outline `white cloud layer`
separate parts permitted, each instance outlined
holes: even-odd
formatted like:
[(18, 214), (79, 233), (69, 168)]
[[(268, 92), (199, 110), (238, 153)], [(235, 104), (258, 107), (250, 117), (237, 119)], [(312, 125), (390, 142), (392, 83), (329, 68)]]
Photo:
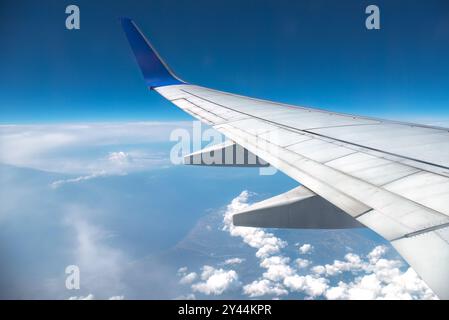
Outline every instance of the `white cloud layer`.
[(192, 290), (208, 295), (219, 295), (229, 290), (239, 287), (240, 283), (239, 282), (237, 273), (233, 270), (217, 269), (211, 266), (205, 265), (202, 269), (201, 279), (202, 281), (192, 285)]
[(276, 283), (266, 279), (259, 279), (261, 280), (256, 280), (248, 284), (243, 287), (243, 293), (248, 296), (252, 298), (256, 298), (257, 297), (270, 295), (271, 296), (279, 296), (286, 295), (289, 293), (282, 284)]
[[(329, 264), (321, 265), (313, 265), (310, 259), (297, 258), (292, 264), (291, 259), (283, 255), (281, 250), (289, 244), (272, 234), (257, 228), (250, 228), (236, 227), (232, 225), (232, 215), (248, 206), (249, 192), (243, 191), (239, 196), (232, 200), (224, 214), (224, 230), (228, 231), (231, 236), (239, 236), (246, 243), (257, 250), (256, 255), (259, 259), (261, 268), (265, 269), (259, 279), (243, 286), (243, 293), (251, 298), (265, 296), (277, 297), (286, 295), (292, 292), (301, 292), (309, 298), (348, 299), (436, 299), (435, 295), (431, 291), (412, 269), (408, 268), (405, 272), (400, 271), (401, 262), (384, 258), (388, 248), (384, 246), (377, 246), (365, 257), (352, 253), (345, 254), (344, 260), (336, 260)], [(312, 255), (314, 247), (310, 244), (304, 244), (299, 247), (299, 255)], [(352, 276), (352, 280), (346, 283), (341, 280), (335, 287), (333, 278), (344, 273), (348, 273)], [(309, 272), (305, 275), (299, 274), (300, 270)]]
[[(123, 174), (134, 171), (147, 169), (157, 165), (169, 165), (169, 156), (149, 150), (145, 145), (151, 143), (169, 141), (170, 133), (175, 129), (180, 127), (188, 129), (191, 123), (187, 122), (134, 122), (132, 123), (104, 123), (70, 124), (28, 125), (0, 125), (0, 163), (58, 173), (78, 175), (78, 178), (69, 179), (64, 182), (56, 182), (54, 186), (59, 186), (65, 183), (74, 183), (109, 174)], [(121, 150), (123, 145), (134, 146), (132, 150)]]
[(311, 275), (302, 276), (294, 274), (296, 275), (289, 276), (284, 278), (283, 282), (284, 286), (292, 291), (303, 292), (310, 297), (317, 297), (323, 295), (326, 291), (328, 287), (328, 282), (326, 278), (315, 277)]
[[(73, 206), (68, 206), (64, 221), (66, 226), (73, 232), (75, 242), (73, 245), (72, 254), (73, 264), (79, 267), (80, 271), (81, 287), (86, 290), (93, 292), (103, 297), (108, 296), (112, 293), (120, 293), (124, 291), (126, 286), (123, 282), (124, 273), (129, 259), (122, 251), (107, 244), (114, 235), (100, 227), (91, 223), (86, 217), (93, 216), (95, 213), (84, 207), (71, 205)], [(88, 298), (89, 296), (83, 298)]]
[(246, 260), (242, 258), (231, 258), (226, 260), (225, 260), (224, 264), (227, 265), (234, 265), (243, 263)]
[[(243, 191), (240, 195), (233, 199), (224, 212), (223, 221), (224, 225), (223, 230), (229, 232), (230, 236), (241, 238), (243, 242), (256, 250), (255, 254), (259, 261), (259, 267), (264, 270), (257, 279), (245, 284), (240, 282), (236, 271), (232, 270), (217, 269), (212, 266), (203, 266), (199, 282), (194, 283), (197, 279), (197, 275), (194, 271), (189, 273), (187, 267), (183, 267), (178, 270), (178, 275), (182, 284), (190, 284), (193, 291), (209, 295), (219, 295), (231, 289), (240, 288), (243, 295), (253, 298), (267, 297), (276, 298), (286, 296), (292, 293), (302, 293), (307, 299), (437, 299), (434, 294), (412, 269), (408, 268), (405, 272), (401, 270), (401, 261), (384, 258), (388, 248), (384, 246), (377, 246), (365, 256), (359, 255), (351, 252), (346, 254), (342, 260), (336, 259), (332, 263), (321, 265), (314, 265), (312, 261), (314, 249), (313, 244), (294, 244), (298, 249), (297, 254), (301, 256), (293, 260), (285, 255), (282, 251), (288, 246), (287, 242), (274, 235), (259, 228), (234, 227), (232, 223), (232, 215), (246, 208), (251, 194), (247, 191)], [(222, 265), (229, 265), (245, 263), (243, 258), (232, 258), (225, 261)], [(345, 282), (338, 279), (350, 279)], [(303, 259), (305, 254), (309, 259)]]
[(89, 294), (86, 296), (72, 296), (67, 299), (69, 300), (94, 300), (95, 298), (93, 294)]
[[(94, 295), (91, 293), (86, 296), (72, 296), (67, 299), (69, 300), (94, 300), (96, 299)], [(107, 299), (108, 300), (123, 300), (126, 298), (122, 295), (120, 296), (112, 296)]]

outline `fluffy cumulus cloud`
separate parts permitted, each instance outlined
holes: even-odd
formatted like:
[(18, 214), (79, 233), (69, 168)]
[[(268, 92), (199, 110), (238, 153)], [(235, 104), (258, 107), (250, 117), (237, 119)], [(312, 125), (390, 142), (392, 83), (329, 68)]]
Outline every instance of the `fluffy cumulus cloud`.
[(192, 285), (192, 290), (208, 295), (219, 295), (231, 289), (236, 288), (240, 285), (236, 271), (232, 270), (217, 269), (211, 266), (203, 266), (201, 276), (201, 281)]
[[(312, 296), (323, 296), (328, 299), (358, 299), (362, 300), (381, 299), (436, 299), (436, 297), (426, 285), (410, 267), (405, 272), (401, 271), (401, 261), (385, 259), (384, 256), (388, 249), (386, 246), (377, 246), (367, 255), (363, 257), (353, 253), (349, 253), (345, 255), (344, 260), (335, 260), (330, 264), (312, 266), (310, 270), (313, 277), (309, 278), (310, 274), (304, 277), (293, 276), (284, 280), (284, 284), (288, 287), (295, 290), (302, 290)], [(347, 282), (339, 281), (337, 285), (329, 285), (334, 278), (343, 273), (348, 273), (352, 275), (352, 280)], [(304, 285), (306, 281), (311, 281), (308, 285)], [(310, 291), (310, 288), (315, 288), (315, 291)]]
[(310, 244), (304, 244), (299, 247), (299, 252), (302, 254), (307, 254), (312, 252), (313, 248), (314, 247)]
[(235, 213), (245, 209), (248, 205), (248, 199), (251, 194), (247, 191), (243, 191), (239, 196), (232, 200), (232, 202), (228, 205), (224, 215), (224, 225), (223, 230), (228, 231), (232, 237), (241, 237), (244, 242), (250, 246), (257, 249), (256, 256), (259, 258), (264, 258), (279, 252), (283, 248), (287, 245), (287, 243), (274, 235), (259, 228), (238, 227), (233, 225), (232, 221), (232, 217)]
[(356, 277), (351, 281), (346, 283), (341, 281), (335, 286), (329, 288), (325, 294), (326, 298), (331, 299), (436, 299), (436, 297), (423, 281), (421, 280), (413, 269), (409, 268), (404, 272), (400, 271), (401, 262), (394, 260), (390, 260), (383, 258), (387, 248), (383, 246), (378, 246), (371, 251), (366, 257), (366, 259), (362, 259), (356, 255), (346, 256), (346, 262), (336, 261), (331, 265), (326, 265), (323, 270), (331, 276), (345, 271), (355, 273)]
[(260, 279), (248, 284), (243, 287), (243, 293), (248, 296), (252, 298), (263, 296), (274, 296), (279, 297), (277, 296), (287, 295), (289, 292), (285, 289), (283, 285), (266, 279)]
[(280, 256), (273, 256), (262, 259), (259, 265), (267, 270), (263, 274), (263, 278), (273, 281), (279, 281), (293, 274), (294, 274), (294, 270), (289, 266), (290, 259), (286, 257)]
[(292, 291), (304, 292), (306, 294), (310, 297), (317, 297), (323, 295), (326, 291), (328, 287), (328, 280), (324, 278), (316, 277), (310, 275), (302, 276), (296, 275), (286, 277), (283, 281), (283, 284)]
[[(249, 205), (248, 201), (251, 194), (247, 191), (243, 191), (239, 196), (234, 199), (228, 206), (224, 214), (224, 230), (228, 231), (231, 236), (241, 237), (244, 242), (256, 249), (256, 257), (259, 258), (259, 264), (261, 268), (265, 269), (260, 278), (250, 283), (243, 286), (243, 293), (251, 297), (274, 296), (280, 296), (288, 294), (288, 290), (295, 291), (301, 291), (312, 297), (318, 296), (323, 294), (327, 287), (327, 280), (316, 276), (301, 277), (297, 275), (297, 271), (295, 267), (291, 265), (291, 259), (281, 254), (281, 250), (287, 246), (287, 242), (274, 235), (259, 228), (253, 228), (235, 227), (232, 223), (232, 216)], [(313, 247), (309, 244), (304, 244), (300, 249), (304, 254), (312, 251)], [(296, 266), (304, 268), (309, 262), (303, 258), (296, 261)]]
[[(377, 246), (364, 257), (353, 253), (346, 254), (343, 260), (336, 259), (331, 263), (323, 265), (313, 265), (311, 260), (298, 257), (293, 263), (290, 258), (284, 256), (281, 251), (289, 244), (274, 235), (257, 228), (251, 228), (233, 227), (232, 222), (232, 215), (248, 206), (250, 192), (244, 191), (229, 204), (224, 215), (224, 230), (228, 231), (231, 236), (240, 236), (245, 243), (257, 249), (256, 255), (259, 259), (261, 268), (265, 269), (260, 278), (243, 286), (243, 293), (250, 297), (273, 296), (283, 296), (293, 292), (300, 292), (311, 298), (343, 299), (432, 299), (436, 297), (412, 269), (408, 268), (405, 272), (401, 271), (401, 262), (384, 258), (388, 248), (384, 246)], [(314, 248), (311, 244), (297, 244), (300, 255), (312, 255)], [(339, 281), (337, 285), (332, 284), (335, 278), (343, 273), (352, 275), (352, 281), (347, 282)], [(301, 270), (309, 274), (299, 274)]]
[(196, 280), (197, 276), (198, 275), (194, 272), (192, 272), (187, 274), (180, 279), (180, 283), (183, 284), (189, 284)]
[[(384, 246), (378, 246), (366, 255), (359, 255), (352, 252), (347, 253), (342, 259), (336, 259), (330, 263), (321, 265), (313, 264), (314, 248), (312, 244), (296, 244), (298, 257), (294, 258), (288, 257), (283, 250), (288, 246), (287, 242), (271, 233), (258, 228), (235, 227), (232, 223), (232, 216), (247, 207), (251, 193), (244, 191), (226, 207), (223, 219), (223, 230), (233, 237), (240, 237), (244, 243), (255, 249), (255, 255), (259, 262), (259, 267), (263, 270), (258, 278), (247, 283), (241, 283), (235, 270), (218, 269), (211, 266), (203, 266), (199, 281), (195, 272), (188, 272), (187, 267), (179, 268), (178, 273), (181, 283), (190, 284), (193, 291), (209, 295), (219, 295), (228, 290), (239, 288), (244, 296), (252, 298), (268, 297), (275, 298), (287, 296), (292, 293), (298, 293), (309, 299), (435, 299), (436, 297), (426, 285), (410, 267), (404, 272), (401, 268), (403, 262), (385, 258), (388, 248)], [(232, 265), (245, 263), (242, 258), (232, 258), (224, 261), (221, 265)], [(349, 279), (344, 282), (340, 279)]]
[[(332, 276), (346, 272), (351, 272), (355, 273), (361, 271), (366, 267), (366, 263), (357, 255), (352, 253), (345, 254), (345, 261), (336, 260), (331, 264), (327, 264), (323, 266), (321, 265), (314, 266), (312, 269), (313, 273), (322, 275), (324, 274), (328, 276)], [(400, 262), (397, 261), (392, 261), (396, 264)]]
[(303, 269), (308, 267), (311, 263), (311, 261), (306, 259), (298, 258), (295, 261), (295, 263), (298, 269)]

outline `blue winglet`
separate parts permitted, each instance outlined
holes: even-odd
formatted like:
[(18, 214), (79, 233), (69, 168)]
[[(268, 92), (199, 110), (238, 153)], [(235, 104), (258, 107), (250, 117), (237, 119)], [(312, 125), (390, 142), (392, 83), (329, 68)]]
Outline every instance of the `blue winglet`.
[(127, 18), (122, 18), (121, 21), (122, 27), (126, 35), (128, 40), (144, 78), (147, 86), (151, 89), (158, 87), (177, 84), (184, 84), (184, 82), (174, 75), (174, 74), (160, 57), (156, 51), (131, 19)]

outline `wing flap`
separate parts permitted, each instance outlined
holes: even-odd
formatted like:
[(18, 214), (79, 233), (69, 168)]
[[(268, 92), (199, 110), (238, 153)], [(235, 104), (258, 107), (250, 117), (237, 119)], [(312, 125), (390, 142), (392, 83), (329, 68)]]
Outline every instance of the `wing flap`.
[(365, 227), (343, 211), (317, 195), (303, 186), (300, 186), (282, 194), (255, 204), (240, 212), (233, 215), (233, 225), (240, 226), (270, 228), (289, 228), (312, 229), (335, 229)]

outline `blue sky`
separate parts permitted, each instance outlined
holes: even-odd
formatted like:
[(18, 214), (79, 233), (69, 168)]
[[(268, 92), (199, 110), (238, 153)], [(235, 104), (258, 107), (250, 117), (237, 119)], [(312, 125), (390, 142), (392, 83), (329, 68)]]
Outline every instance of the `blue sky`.
[(346, 112), (397, 118), (447, 117), (449, 101), (449, 4), (445, 1), (374, 1), (381, 8), (381, 31), (367, 31), (364, 25), (366, 6), (373, 1), (243, 1), (75, 1), (81, 11), (81, 28), (78, 32), (65, 30), (65, 7), (73, 2), (61, 1), (2, 1), (0, 13), (0, 35), (2, 42), (0, 65), (0, 106), (2, 123), (115, 120), (190, 119), (187, 115), (172, 107), (156, 94), (147, 92), (117, 19), (123, 15), (133, 18), (147, 35), (164, 58), (180, 77), (193, 83), (247, 95)]

